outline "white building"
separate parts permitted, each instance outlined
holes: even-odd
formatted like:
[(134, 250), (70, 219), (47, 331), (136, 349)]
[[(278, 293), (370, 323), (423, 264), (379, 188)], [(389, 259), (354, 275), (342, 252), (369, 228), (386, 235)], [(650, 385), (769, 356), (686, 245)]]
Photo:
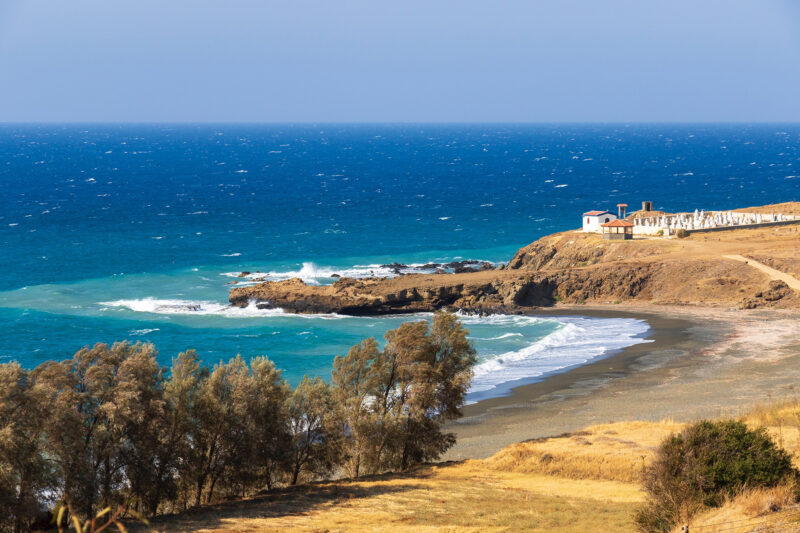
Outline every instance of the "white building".
[(619, 217), (608, 211), (598, 211), (596, 210), (583, 213), (583, 232), (588, 232), (601, 233), (601, 224), (607, 223), (615, 220)]

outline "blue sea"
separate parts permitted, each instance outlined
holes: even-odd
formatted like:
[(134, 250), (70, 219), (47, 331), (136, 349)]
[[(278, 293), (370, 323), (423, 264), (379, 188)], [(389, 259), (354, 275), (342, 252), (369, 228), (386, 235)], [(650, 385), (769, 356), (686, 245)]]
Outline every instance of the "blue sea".
[[(42, 125), (0, 125), (0, 362), (15, 360), (30, 368), (46, 360), (68, 358), (83, 345), (120, 340), (155, 342), (164, 366), (179, 352), (194, 347), (208, 365), (236, 356), (269, 355), (293, 383), (305, 374), (329, 377), (333, 357), (366, 336), (378, 337), (405, 320), (430, 318), (425, 315), (383, 317), (301, 316), (227, 306), (227, 292), (246, 270), (274, 280), (298, 276), (310, 283), (331, 283), (333, 274), (360, 276), (391, 273), (379, 265), (390, 263), (419, 264), (469, 259), (505, 263), (518, 248), (544, 235), (580, 226), (580, 213), (592, 209), (612, 209), (621, 201), (637, 207), (644, 199), (665, 210), (717, 209), (800, 200), (800, 125)], [(506, 393), (509, 386), (577, 365), (647, 339), (649, 327), (643, 320), (576, 317), (463, 316), (480, 356), (471, 399)]]

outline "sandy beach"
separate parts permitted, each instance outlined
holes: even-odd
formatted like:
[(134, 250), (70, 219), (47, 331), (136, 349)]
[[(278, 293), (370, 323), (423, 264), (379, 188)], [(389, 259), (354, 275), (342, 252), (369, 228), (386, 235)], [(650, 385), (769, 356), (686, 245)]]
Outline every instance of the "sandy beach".
[(509, 396), (484, 400), (465, 407), (463, 418), (451, 426), (459, 441), (444, 459), (484, 458), (512, 443), (575, 431), (592, 424), (628, 420), (663, 420), (689, 421), (705, 417), (734, 416), (762, 403), (795, 397), (800, 368), (800, 313), (793, 311), (763, 310), (748, 311), (698, 307), (677, 307), (649, 305), (564, 306), (531, 312), (542, 316), (573, 315), (638, 318), (650, 323), (649, 343), (637, 344), (610, 356), (544, 379), (540, 382), (516, 387)]

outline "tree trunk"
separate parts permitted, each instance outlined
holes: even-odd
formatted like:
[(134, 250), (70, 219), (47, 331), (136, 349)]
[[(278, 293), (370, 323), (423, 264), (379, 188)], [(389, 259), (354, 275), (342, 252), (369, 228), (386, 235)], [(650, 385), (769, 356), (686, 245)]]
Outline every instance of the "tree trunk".
[(296, 462), (295, 463), (292, 475), (291, 485), (294, 486), (298, 483), (297, 482), (299, 476), (300, 468), (300, 464)]
[(195, 502), (195, 506), (201, 505), (202, 501), (202, 494), (206, 479), (207, 475), (204, 473), (198, 478), (197, 482)]
[(218, 476), (212, 476), (211, 482), (208, 495), (206, 502), (211, 503), (212, 501), (215, 485), (218, 479)]
[(23, 515), (22, 509), (25, 492), (26, 490), (25, 485), (25, 480), (24, 475), (20, 481), (19, 492), (16, 504), (16, 510), (15, 514), (14, 527), (13, 529), (14, 533), (21, 533), (27, 529), (24, 527), (22, 515)]

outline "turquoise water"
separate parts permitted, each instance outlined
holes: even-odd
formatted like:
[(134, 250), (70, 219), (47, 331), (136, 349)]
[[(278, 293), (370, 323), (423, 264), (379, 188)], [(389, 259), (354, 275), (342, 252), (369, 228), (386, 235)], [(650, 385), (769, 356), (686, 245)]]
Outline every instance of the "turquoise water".
[[(470, 259), (504, 262), (520, 247), (543, 235), (578, 226), (581, 211), (648, 199), (668, 210), (716, 209), (799, 199), (798, 126), (705, 126), (683, 125), (619, 126), (154, 126), (0, 126), (0, 316), (5, 328), (0, 340), (0, 361), (17, 360), (30, 367), (48, 359), (66, 358), (85, 344), (126, 339), (155, 342), (165, 365), (180, 351), (195, 347), (207, 364), (241, 355), (269, 355), (293, 382), (305, 373), (328, 376), (332, 359), (365, 336), (379, 337), (404, 320), (427, 317), (358, 318), (333, 316), (305, 317), (227, 306), (227, 293), (240, 271), (260, 271), (271, 280), (299, 276), (311, 283), (330, 283), (334, 273), (356, 277), (388, 272), (379, 265), (395, 262), (410, 264)], [(502, 393), (507, 386), (608, 354), (645, 337), (649, 327), (641, 321), (577, 318), (464, 317), (480, 356), (472, 398)]]

